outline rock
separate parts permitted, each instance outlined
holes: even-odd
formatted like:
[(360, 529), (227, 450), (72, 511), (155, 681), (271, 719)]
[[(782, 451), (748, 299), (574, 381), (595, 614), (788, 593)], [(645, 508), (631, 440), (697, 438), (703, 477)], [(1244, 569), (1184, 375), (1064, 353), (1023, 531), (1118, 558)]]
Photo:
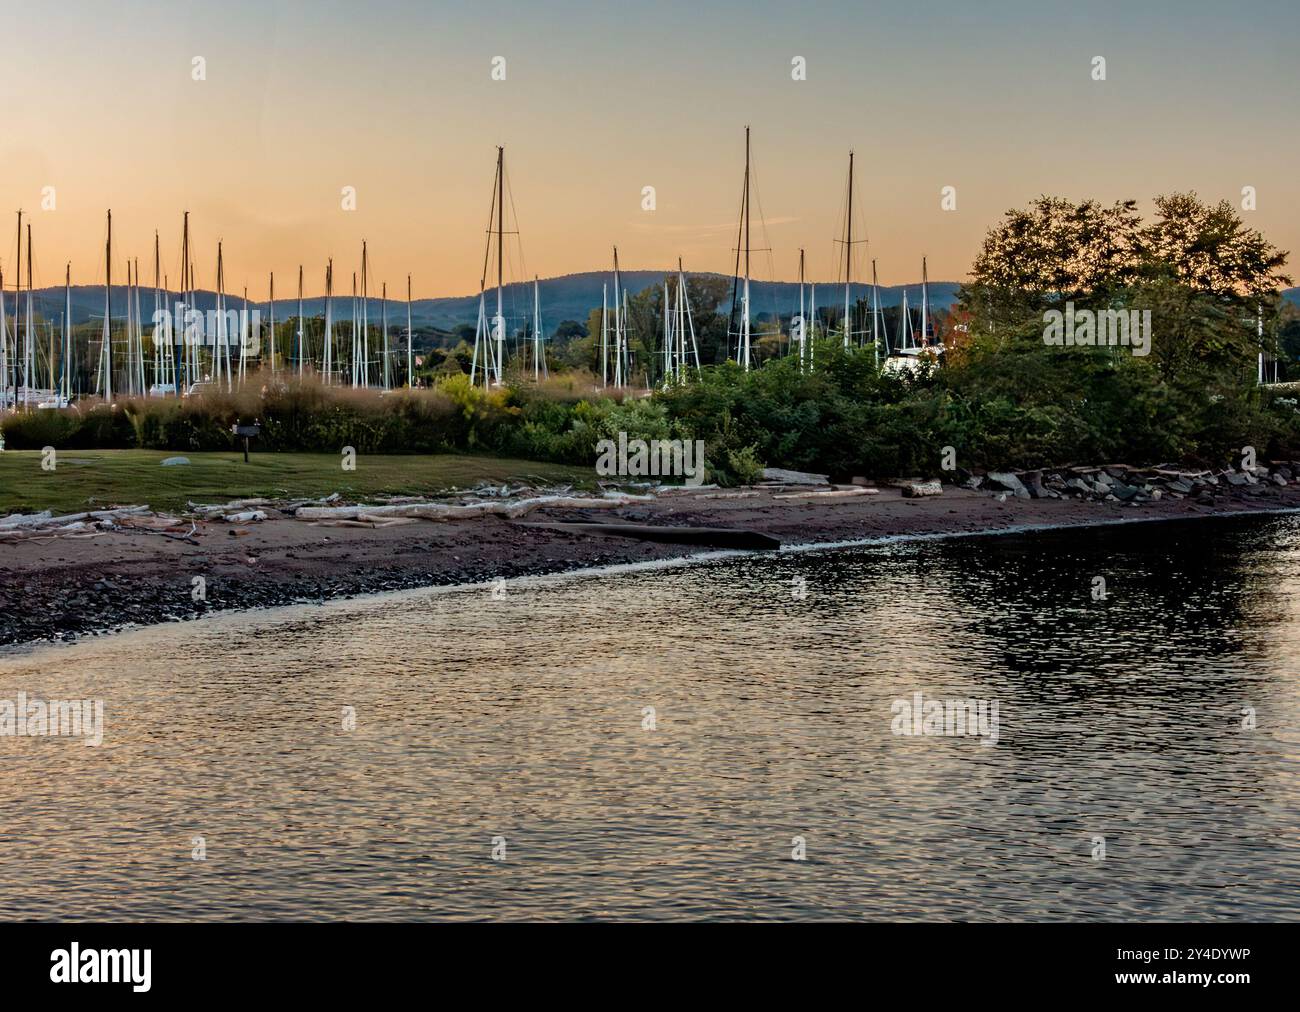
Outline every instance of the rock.
[(1271, 475), (1271, 479), (1276, 486), (1283, 486), (1287, 485), (1287, 479), (1280, 474)]
[(1045, 498), (1045, 491), (1042, 482), (1042, 473), (1038, 470), (1033, 470), (1026, 473), (1024, 480), (1030, 494), (1034, 498)]
[(1068, 490), (1074, 491), (1083, 494), (1090, 494), (1095, 490), (1082, 479), (1076, 477), (1072, 477), (1066, 481), (1065, 486)]
[(1192, 491), (1192, 485), (1182, 478), (1169, 482), (1167, 487), (1172, 492), (1176, 492), (1185, 495)]
[(776, 468), (765, 468), (763, 472), (763, 480), (769, 482), (777, 482), (794, 485), (829, 485), (829, 475), (808, 473)]
[(1222, 477), (1231, 485), (1237, 487), (1248, 485), (1249, 481), (1246, 475), (1235, 472), (1225, 472)]
[(1015, 475), (1008, 472), (990, 472), (987, 476), (987, 481), (997, 488), (1013, 493), (1019, 498), (1028, 499), (1030, 495), (1029, 491)]
[(1112, 495), (1120, 501), (1126, 502), (1134, 498), (1140, 491), (1137, 487), (1121, 483), (1116, 483), (1111, 490)]
[(190, 460), (183, 456), (174, 456), (163, 459), (160, 463), (161, 466), (183, 466), (190, 465)]
[(984, 477), (977, 475), (973, 475), (962, 483), (963, 487), (974, 490), (978, 489), (984, 484)]
[(928, 481), (926, 482), (914, 482), (903, 486), (902, 495), (906, 498), (915, 498), (942, 495), (942, 484), (937, 481)]

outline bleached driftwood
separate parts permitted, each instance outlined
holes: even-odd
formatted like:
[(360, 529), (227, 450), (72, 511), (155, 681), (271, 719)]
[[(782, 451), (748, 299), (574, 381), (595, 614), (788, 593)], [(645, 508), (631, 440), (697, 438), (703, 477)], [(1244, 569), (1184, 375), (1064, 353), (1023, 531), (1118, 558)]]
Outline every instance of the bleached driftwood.
[(827, 499), (846, 498), (866, 495), (871, 496), (880, 494), (877, 488), (856, 487), (851, 489), (840, 489), (783, 494), (775, 494), (772, 498), (776, 500)]
[(484, 502), (455, 505), (439, 503), (416, 503), (373, 506), (303, 507), (295, 513), (296, 519), (313, 521), (334, 520), (384, 519), (394, 517), (404, 517), (431, 520), (451, 520), (491, 515), (514, 519), (541, 508), (562, 508), (593, 509), (610, 508), (649, 501), (654, 497), (622, 495), (598, 498), (558, 496), (544, 496), (512, 502)]

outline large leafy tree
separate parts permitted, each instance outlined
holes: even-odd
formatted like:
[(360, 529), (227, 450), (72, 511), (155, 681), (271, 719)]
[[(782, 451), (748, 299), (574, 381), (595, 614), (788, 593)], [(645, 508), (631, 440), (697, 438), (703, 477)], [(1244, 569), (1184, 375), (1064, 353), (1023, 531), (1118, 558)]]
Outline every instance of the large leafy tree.
[(1243, 222), (1230, 203), (1206, 204), (1193, 193), (1176, 193), (1154, 199), (1155, 216), (1145, 223), (1132, 200), (1104, 206), (1092, 199), (1079, 203), (1048, 196), (1038, 197), (1028, 208), (1011, 210), (986, 236), (959, 299), (972, 333), (1005, 337), (1041, 335), (1042, 312), (1072, 301), (1082, 308), (1151, 310), (1154, 330), (1153, 362), (1166, 376), (1199, 362), (1217, 367), (1241, 363), (1259, 349), (1257, 332), (1262, 319), (1266, 334), (1274, 333), (1273, 319), (1279, 308), (1279, 288), (1292, 280), (1282, 272), (1289, 256)]

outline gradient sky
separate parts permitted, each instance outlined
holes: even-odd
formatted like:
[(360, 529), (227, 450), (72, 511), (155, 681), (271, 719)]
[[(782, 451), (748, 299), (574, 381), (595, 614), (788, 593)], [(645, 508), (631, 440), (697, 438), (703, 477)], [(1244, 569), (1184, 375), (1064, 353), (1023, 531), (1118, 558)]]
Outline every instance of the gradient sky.
[[(349, 286), (363, 236), (372, 250), (375, 277), (403, 295), (408, 270), (418, 298), (477, 291), (497, 143), (504, 144), (523, 252), (515, 277), (604, 269), (615, 242), (625, 267), (660, 268), (683, 256), (687, 269), (730, 272), (743, 169), (743, 127), (752, 125), (756, 186), (768, 233), (755, 232), (755, 278), (793, 279), (803, 245), (811, 278), (835, 281), (847, 150), (857, 149), (857, 205), (871, 245), (857, 250), (859, 270), (876, 257), (883, 284), (915, 281), (925, 253), (934, 280), (964, 278), (984, 231), (1003, 211), (1045, 193), (1110, 200), (1185, 189), (1238, 202), (1243, 185), (1258, 188), (1258, 210), (1245, 218), (1286, 250), (1300, 247), (1300, 139), (1292, 123), (1300, 85), (1294, 45), (1295, 8), (1281, 2), (1011, 2), (751, 3), (662, 0), (654, 3), (207, 2), (3, 4), (8, 33), (0, 66), (5, 128), (0, 132), (1, 262), (12, 285), (14, 209), (32, 213), (37, 285), (62, 283), (63, 262), (72, 260), (74, 284), (103, 283), (104, 210), (114, 211), (115, 280), (128, 253), (151, 265), (153, 229), (161, 230), (164, 270), (178, 276), (181, 211), (190, 209), (200, 285), (211, 286), (217, 238), (226, 241), (227, 289), (264, 298), (267, 272), (275, 269), (279, 296), (304, 262), (309, 293), (321, 291), (325, 257), (335, 257), (337, 284)], [(357, 187), (357, 211), (340, 210), (340, 188)], [(957, 187), (957, 211), (940, 211), (940, 189)], [(791, 81), (791, 57), (807, 58), (807, 81)], [(1107, 59), (1107, 82), (1090, 80), (1094, 55)], [(656, 186), (657, 211), (641, 211), (641, 189)], [(39, 210), (44, 186), (56, 186), (57, 210)], [(507, 59), (507, 81), (491, 81), (491, 59)], [(207, 80), (190, 79), (195, 55), (206, 58)]]

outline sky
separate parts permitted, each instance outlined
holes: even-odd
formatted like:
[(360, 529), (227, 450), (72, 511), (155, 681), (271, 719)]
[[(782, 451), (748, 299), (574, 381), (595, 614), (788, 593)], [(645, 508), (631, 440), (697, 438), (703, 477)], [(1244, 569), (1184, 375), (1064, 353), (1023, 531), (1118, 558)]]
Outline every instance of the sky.
[[(497, 145), (504, 145), (511, 197), (508, 280), (609, 268), (615, 244), (624, 268), (732, 271), (744, 167), (744, 127), (752, 127), (754, 277), (795, 280), (802, 246), (810, 280), (842, 280), (843, 202), (849, 149), (855, 160), (855, 281), (877, 260), (882, 284), (916, 282), (925, 255), (931, 281), (964, 279), (984, 233), (1005, 212), (1043, 193), (1108, 202), (1186, 189), (1239, 205), (1243, 186), (1255, 187), (1257, 208), (1243, 217), (1284, 249), (1300, 248), (1300, 135), (1292, 124), (1300, 91), (1291, 6), (1278, 2), (952, 2), (563, 2), (209, 2), (3, 3), (8, 34), (1, 63), (0, 264), (12, 289), (16, 211), (23, 207), (33, 226), (36, 286), (61, 284), (66, 261), (76, 284), (102, 284), (106, 208), (114, 211), (114, 281), (138, 257), (151, 284), (154, 229), (169, 279), (179, 275), (181, 212), (190, 211), (199, 285), (212, 287), (218, 239), (224, 243), (227, 289), (261, 299), (274, 270), (278, 296), (289, 295), (303, 263), (308, 295), (321, 292), (326, 258), (335, 260), (336, 291), (346, 289), (368, 241), (374, 282), (404, 296), (408, 272), (417, 298), (475, 293), (480, 283)], [(943, 187), (955, 188), (956, 209), (942, 208)], [(1105, 57), (1106, 80), (1093, 80), (1095, 56)], [(793, 80), (795, 57), (806, 62), (806, 80)], [(355, 188), (355, 210), (344, 210), (344, 187)], [(492, 79), (496, 57), (504, 58), (505, 80)]]

